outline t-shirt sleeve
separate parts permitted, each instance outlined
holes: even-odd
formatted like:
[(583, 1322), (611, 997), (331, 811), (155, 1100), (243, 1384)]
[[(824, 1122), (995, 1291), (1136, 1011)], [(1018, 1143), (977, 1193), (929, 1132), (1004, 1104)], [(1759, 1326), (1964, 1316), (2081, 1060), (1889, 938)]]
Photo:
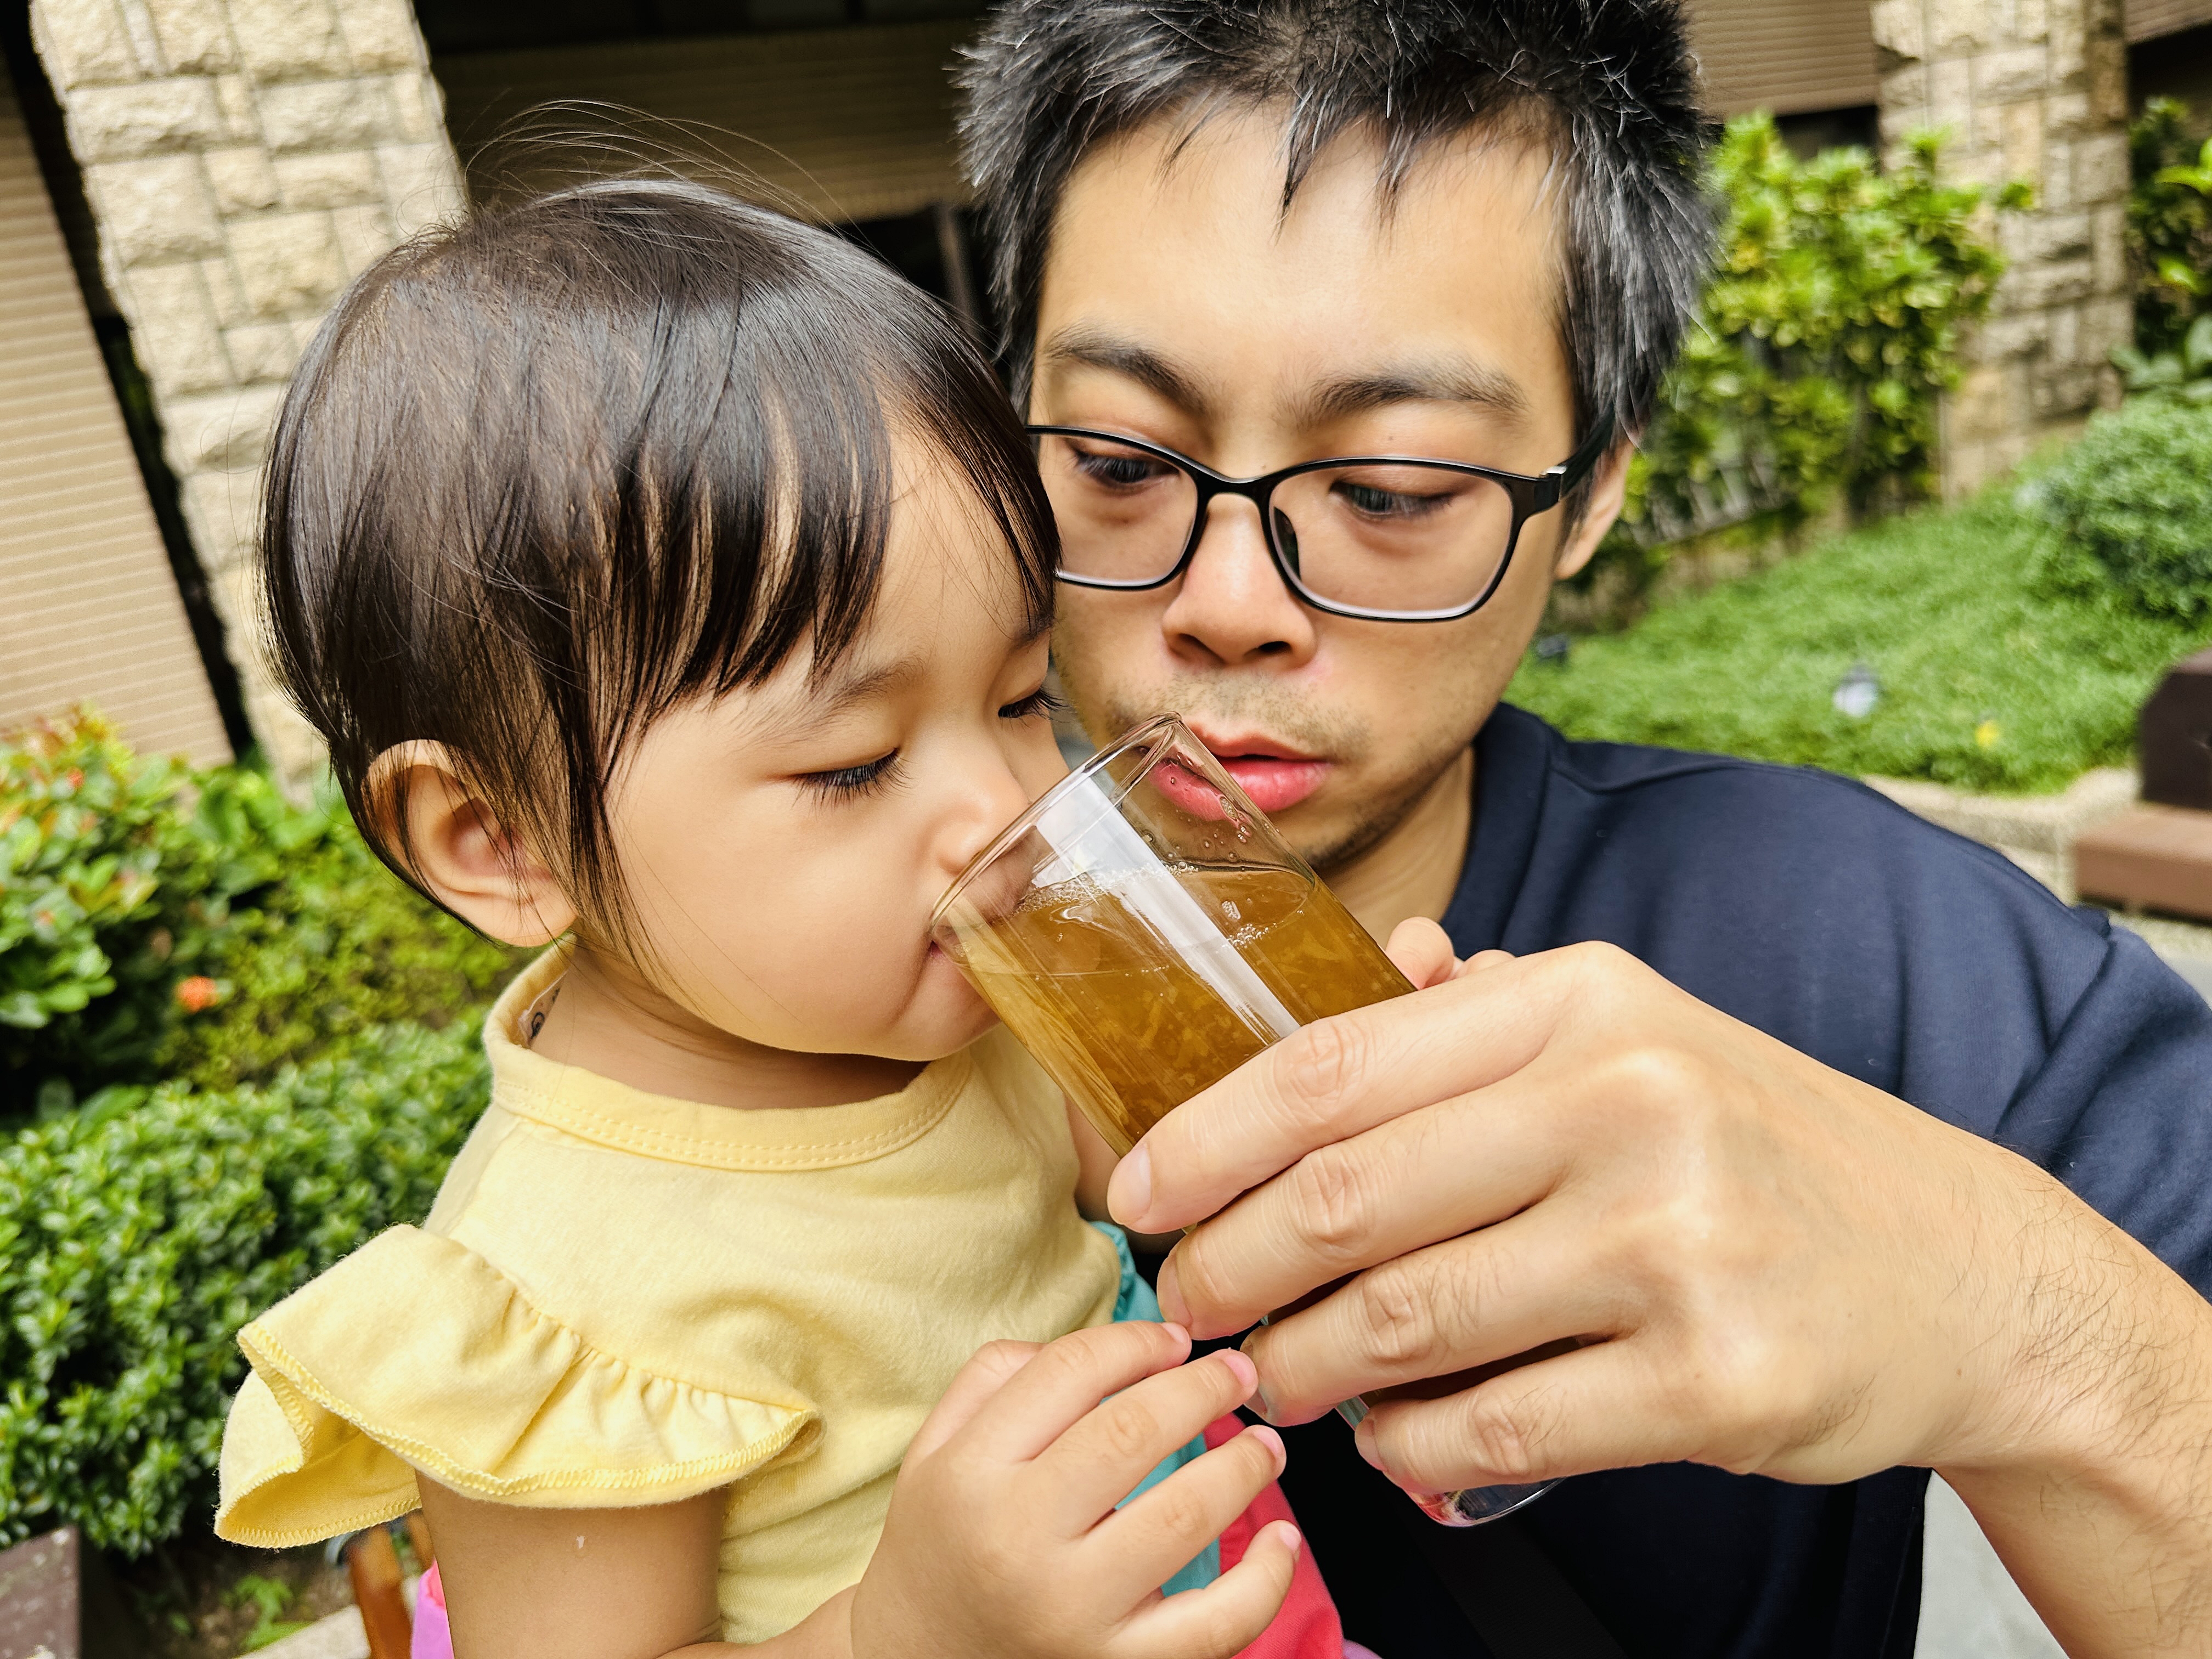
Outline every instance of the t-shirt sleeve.
[(390, 1520), (418, 1506), (416, 1471), (465, 1495), (528, 1507), (617, 1507), (678, 1502), (811, 1452), (820, 1435), (819, 1416), (804, 1399), (763, 1399), (643, 1369), (538, 1310), (493, 1265), (452, 1240), (404, 1225), (389, 1231), (241, 1330), (239, 1340), (253, 1370), (233, 1405), (223, 1439), (216, 1532), (232, 1541), (265, 1547), (289, 1547)]

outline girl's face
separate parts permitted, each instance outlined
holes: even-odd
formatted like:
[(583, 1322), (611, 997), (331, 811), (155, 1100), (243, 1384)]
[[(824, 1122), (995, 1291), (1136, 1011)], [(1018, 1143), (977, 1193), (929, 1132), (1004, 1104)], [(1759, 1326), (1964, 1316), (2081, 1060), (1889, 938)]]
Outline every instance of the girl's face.
[(994, 1018), (928, 936), (932, 910), (951, 882), (1000, 830), (1066, 770), (1054, 744), (1045, 692), (1048, 636), (1023, 637), (1023, 605), (1000, 538), (958, 484), (930, 465), (902, 467), (882, 585), (864, 635), (819, 684), (810, 684), (805, 653), (794, 653), (764, 685), (674, 712), (653, 724), (631, 747), (609, 801), (615, 852), (629, 891), (641, 963), (626, 970), (614, 951), (594, 950), (603, 969), (635, 978), (633, 994), (665, 998), (677, 1021), (775, 1049), (928, 1060), (956, 1050), (988, 1028)]

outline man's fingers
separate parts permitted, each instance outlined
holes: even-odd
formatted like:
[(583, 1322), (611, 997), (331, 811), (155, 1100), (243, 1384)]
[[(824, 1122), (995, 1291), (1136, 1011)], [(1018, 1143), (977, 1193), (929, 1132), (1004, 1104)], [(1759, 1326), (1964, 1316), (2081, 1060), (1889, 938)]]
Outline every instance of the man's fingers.
[(1084, 1544), (1097, 1574), (1127, 1575), (1129, 1583), (1155, 1589), (1214, 1541), (1282, 1471), (1285, 1455), (1280, 1437), (1269, 1427), (1253, 1427), (1194, 1461), (1104, 1520)]
[(1452, 978), (1458, 964), (1449, 938), (1437, 923), (1425, 917), (1413, 917), (1400, 923), (1392, 932), (1385, 953), (1416, 990)]
[(1229, 1350), (1151, 1376), (1095, 1407), (1036, 1460), (1052, 1485), (1054, 1509), (1074, 1532), (1089, 1527), (1122, 1501), (1158, 1464), (1251, 1396), (1256, 1379), (1255, 1366), (1245, 1355)]
[(1537, 1082), (1516, 1078), (1483, 1091), (1406, 1115), (1309, 1154), (1179, 1240), (1158, 1278), (1166, 1313), (1202, 1339), (1244, 1329), (1269, 1311), (1287, 1308), (1315, 1287), (1517, 1213), (1553, 1189), (1572, 1152), (1555, 1093)]
[(1162, 1233), (1197, 1222), (1312, 1150), (1513, 1074), (1542, 1052), (1563, 1012), (1599, 962), (1631, 961), (1609, 947), (1588, 946), (1547, 953), (1334, 1017), (1295, 1032), (1167, 1115), (1121, 1163), (1109, 1188), (1109, 1207), (1121, 1223), (1143, 1233)]
[(1000, 1340), (986, 1345), (963, 1366), (911, 1441), (906, 1456), (917, 1462), (937, 1450), (967, 1425), (979, 1409), (1041, 1350), (1042, 1344)]
[(1260, 1371), (1261, 1401), (1270, 1421), (1288, 1424), (1310, 1420), (1353, 1395), (1466, 1372), (1505, 1362), (1549, 1344), (1593, 1333), (1608, 1334), (1618, 1312), (1606, 1299), (1615, 1292), (1589, 1260), (1578, 1217), (1553, 1221), (1539, 1209), (1484, 1231), (1391, 1260), (1354, 1279), (1316, 1305), (1254, 1332), (1243, 1346)]
[(1363, 1451), (1392, 1481), (1408, 1492), (1435, 1492), (1500, 1484), (1528, 1484), (1598, 1470), (1693, 1458), (1706, 1449), (1696, 1431), (1671, 1405), (1634, 1339), (1599, 1343), (1498, 1375), (1468, 1391), (1433, 1400), (1399, 1400), (1375, 1403), (1357, 1432)]
[(1023, 1462), (1036, 1457), (1106, 1398), (1155, 1373), (1180, 1364), (1190, 1350), (1188, 1334), (1177, 1326), (1128, 1321), (1078, 1331), (1045, 1345), (975, 1410), (965, 1425), (951, 1436), (979, 1453), (1001, 1462)]
[(1279, 1520), (1261, 1529), (1241, 1560), (1209, 1586), (1153, 1601), (1130, 1619), (1111, 1650), (1121, 1659), (1229, 1659), (1255, 1642), (1272, 1621), (1289, 1592), (1303, 1542), (1294, 1524)]

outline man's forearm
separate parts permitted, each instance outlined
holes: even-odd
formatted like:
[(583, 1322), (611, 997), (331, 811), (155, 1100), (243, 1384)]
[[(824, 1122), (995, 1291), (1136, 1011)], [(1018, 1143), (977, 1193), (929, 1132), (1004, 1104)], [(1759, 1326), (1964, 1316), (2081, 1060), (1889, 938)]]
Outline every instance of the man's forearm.
[(2142, 1659), (2144, 1655), (2212, 1655), (2212, 1306), (2142, 1247), (2063, 1191), (2052, 1192), (2051, 1226), (2026, 1245), (2038, 1260), (2023, 1308), (2014, 1364), (2021, 1387), (2008, 1450), (1939, 1470), (1968, 1504), (2013, 1576), (2073, 1659)]

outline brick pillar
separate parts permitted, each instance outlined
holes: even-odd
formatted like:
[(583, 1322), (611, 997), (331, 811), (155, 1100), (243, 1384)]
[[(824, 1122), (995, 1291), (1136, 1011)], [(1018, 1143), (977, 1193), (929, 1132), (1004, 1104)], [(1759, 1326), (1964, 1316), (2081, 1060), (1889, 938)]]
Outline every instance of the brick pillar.
[(295, 360), (343, 285), (406, 234), (459, 209), (460, 179), (422, 40), (408, 0), (32, 0), (33, 40), (61, 104), (99, 233), (102, 264), (150, 386), (193, 540), (225, 624), (256, 733), (285, 773), (299, 778), (318, 757), (313, 736), (275, 690), (259, 654), (252, 553), (261, 465), (273, 416)]
[(1954, 495), (1971, 490), (2048, 439), (2077, 430), (2094, 410), (2117, 401), (2118, 386), (2106, 354), (2131, 338), (2131, 287), (2123, 239), (2129, 175), (2124, 0), (1874, 0), (1874, 23), (1881, 63), (1881, 133), (1893, 149), (1909, 131), (1930, 127), (1949, 129), (1948, 168), (1991, 185), (2021, 178), (2036, 186), (2035, 210), (1999, 221), (2000, 242), (2011, 263), (1987, 322), (1966, 345), (1966, 377), (1946, 403), (1943, 436), (1944, 487)]

